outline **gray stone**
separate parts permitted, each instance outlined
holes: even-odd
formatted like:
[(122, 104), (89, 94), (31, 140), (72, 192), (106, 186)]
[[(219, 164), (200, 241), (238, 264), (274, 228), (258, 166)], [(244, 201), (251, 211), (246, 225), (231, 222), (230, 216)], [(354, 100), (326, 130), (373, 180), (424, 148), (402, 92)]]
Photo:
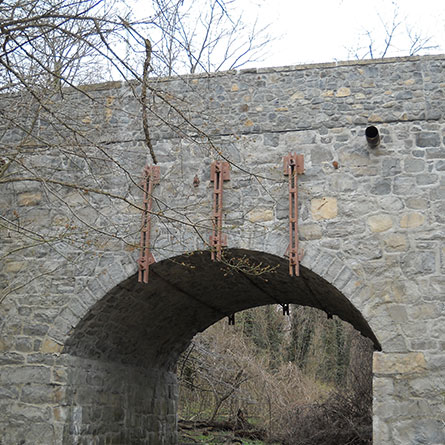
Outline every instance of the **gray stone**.
[(400, 173), (401, 173), (401, 163), (399, 159), (384, 159), (382, 162), (382, 172), (383, 176), (394, 176)]
[(438, 175), (429, 173), (431, 174), (420, 174), (416, 176), (416, 180), (417, 184), (421, 186), (434, 184), (438, 182)]
[(416, 145), (419, 147), (439, 147), (441, 143), (440, 136), (440, 134), (435, 132), (430, 132), (425, 131), (418, 133), (416, 136)]
[(425, 167), (425, 161), (421, 159), (406, 159), (404, 163), (404, 168), (407, 173), (418, 173), (424, 171)]
[(386, 195), (390, 194), (391, 190), (391, 182), (388, 180), (379, 180), (379, 181), (375, 183), (372, 187), (370, 191), (371, 194), (378, 195)]

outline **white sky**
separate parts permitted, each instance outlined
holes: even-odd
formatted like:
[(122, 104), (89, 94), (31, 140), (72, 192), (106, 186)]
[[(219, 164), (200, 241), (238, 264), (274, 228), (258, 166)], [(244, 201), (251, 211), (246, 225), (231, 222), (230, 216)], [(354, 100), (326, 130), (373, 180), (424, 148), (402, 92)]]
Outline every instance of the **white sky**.
[[(350, 59), (354, 57), (353, 53), (348, 53), (348, 49), (362, 47), (361, 56), (367, 51), (369, 40), (366, 36), (366, 31), (370, 31), (374, 37), (376, 48), (374, 57), (378, 57), (382, 50), (378, 51), (384, 43), (385, 37), (383, 22), (391, 26), (394, 13), (394, 2), (390, 0), (239, 0), (245, 8), (246, 18), (253, 15), (257, 12), (260, 23), (271, 23), (270, 34), (277, 37), (282, 36), (281, 40), (273, 45), (272, 50), (264, 61), (252, 65), (261, 66), (276, 66)], [(429, 44), (439, 45), (428, 53), (445, 53), (445, 0), (398, 0), (398, 21), (402, 22), (396, 31), (393, 49), (387, 56), (407, 55), (410, 44), (407, 34), (407, 27), (426, 37), (431, 37)]]

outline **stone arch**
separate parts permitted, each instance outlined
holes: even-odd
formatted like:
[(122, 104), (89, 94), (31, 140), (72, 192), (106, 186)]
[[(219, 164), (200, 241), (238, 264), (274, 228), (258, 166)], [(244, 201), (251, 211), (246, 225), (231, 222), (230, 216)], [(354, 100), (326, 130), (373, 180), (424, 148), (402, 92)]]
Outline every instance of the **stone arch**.
[[(178, 356), (187, 346), (196, 333), (202, 331), (222, 318), (239, 311), (257, 306), (278, 303), (290, 303), (315, 307), (349, 322), (358, 330), (373, 341), (375, 350), (381, 350), (380, 345), (370, 326), (360, 312), (338, 288), (302, 264), (300, 277), (289, 277), (287, 260), (268, 253), (239, 249), (227, 249), (223, 262), (211, 262), (209, 252), (199, 251), (164, 260), (152, 266), (150, 270), (150, 284), (139, 284), (134, 274), (115, 285), (109, 284), (110, 289), (84, 315), (67, 337), (62, 355), (68, 369), (67, 392), (67, 404), (70, 408), (64, 435), (66, 443), (71, 443), (76, 433), (79, 437), (104, 435), (108, 439), (110, 422), (118, 425), (123, 443), (134, 443), (136, 433), (141, 435), (136, 443), (176, 443), (176, 392), (175, 367)], [(336, 257), (313, 251), (307, 253), (306, 262), (314, 261), (314, 268), (335, 279), (331, 280), (346, 289), (353, 289), (360, 294), (360, 285), (347, 267)], [(104, 400), (104, 393), (114, 394), (114, 398)]]
[[(127, 256), (102, 270), (89, 282), (87, 287), (78, 295), (72, 298), (67, 306), (60, 313), (56, 321), (49, 331), (45, 342), (59, 345), (59, 349), (63, 347), (82, 321), (92, 310), (99, 311), (100, 303), (105, 298), (109, 298), (119, 292), (129, 291), (134, 286), (141, 291), (155, 288), (157, 270), (174, 269), (176, 274), (182, 273), (178, 265), (182, 266), (186, 270), (188, 266), (194, 270), (198, 268), (209, 267), (213, 269), (220, 267), (218, 263), (212, 263), (207, 252), (200, 251), (163, 259), (151, 267), (152, 274), (149, 287), (138, 284), (135, 275), (137, 271), (137, 264), (131, 256)], [(381, 350), (380, 342), (369, 325), (372, 315), (367, 313), (367, 302), (370, 297), (370, 290), (348, 265), (336, 255), (312, 245), (307, 245), (301, 262), (302, 270), (302, 279), (297, 278), (295, 282), (305, 280), (306, 274), (316, 274), (332, 291), (342, 295), (346, 305), (350, 305), (355, 310), (348, 312), (360, 314), (352, 318), (336, 307), (328, 305), (321, 300), (317, 303), (315, 298), (310, 306), (316, 307), (330, 314), (337, 315), (345, 321), (349, 322), (358, 330), (373, 341), (376, 350)], [(292, 279), (287, 275), (287, 260), (272, 253), (233, 248), (226, 251), (226, 258), (245, 258), (255, 264), (263, 263), (270, 266), (273, 270), (267, 279), (269, 283), (268, 288), (274, 288), (270, 283), (270, 276), (275, 277), (275, 282), (287, 282)], [(249, 308), (255, 305), (229, 311), (226, 308), (226, 313), (220, 311), (222, 318), (232, 312)], [(271, 298), (262, 304), (269, 304), (280, 301)], [(294, 303), (291, 299), (283, 302)], [(358, 323), (360, 316), (362, 320)]]

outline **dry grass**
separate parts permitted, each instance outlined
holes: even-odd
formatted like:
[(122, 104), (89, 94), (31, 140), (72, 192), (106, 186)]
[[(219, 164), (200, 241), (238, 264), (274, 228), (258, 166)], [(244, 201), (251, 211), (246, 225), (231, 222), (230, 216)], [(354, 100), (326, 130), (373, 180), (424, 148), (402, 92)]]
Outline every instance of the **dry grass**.
[[(345, 326), (349, 355), (349, 365), (346, 369), (341, 390), (334, 385), (335, 377), (322, 379), (313, 371), (326, 363), (331, 363), (327, 350), (322, 348), (323, 325), (317, 326), (313, 342), (310, 346), (306, 366), (302, 367), (296, 362), (287, 360), (290, 324), (288, 319), (282, 318), (284, 325), (278, 360), (276, 349), (272, 358), (269, 349), (277, 346), (264, 344), (260, 350), (249, 337), (243, 334), (242, 318), (237, 316), (238, 323), (236, 327), (228, 326), (225, 320), (211, 327), (204, 333), (196, 337), (192, 346), (183, 356), (178, 366), (178, 375), (180, 383), (180, 415), (183, 419), (235, 422), (240, 410), (251, 426), (266, 432), (267, 438), (289, 445), (343, 444), (358, 445), (370, 444), (372, 435), (371, 344)], [(262, 328), (265, 323), (264, 314), (259, 307), (255, 316)], [(331, 369), (324, 374), (338, 375), (337, 369)], [(324, 325), (325, 315), (320, 323)]]

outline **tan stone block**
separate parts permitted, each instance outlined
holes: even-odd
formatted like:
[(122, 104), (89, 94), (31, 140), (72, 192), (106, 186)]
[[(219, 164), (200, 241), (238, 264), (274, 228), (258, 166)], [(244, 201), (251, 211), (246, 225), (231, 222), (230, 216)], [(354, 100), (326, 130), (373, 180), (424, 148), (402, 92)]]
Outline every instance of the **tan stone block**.
[(334, 91), (332, 90), (327, 90), (325, 91), (321, 94), (323, 98), (324, 97), (333, 97), (334, 95)]
[(249, 127), (253, 126), (254, 124), (252, 120), (249, 119), (244, 122), (244, 126)]
[(6, 264), (5, 269), (6, 272), (13, 273), (19, 272), (25, 265), (25, 263), (21, 262), (17, 262), (13, 261), (15, 262), (10, 262)]
[(232, 92), (236, 92), (239, 91), (239, 86), (236, 84), (232, 84), (231, 89)]
[(255, 209), (251, 211), (247, 214), (248, 220), (253, 223), (260, 222), (272, 221), (274, 217), (273, 215), (273, 211), (269, 209), (264, 209), (258, 208), (260, 209)]
[(390, 216), (386, 215), (375, 215), (368, 218), (368, 224), (372, 232), (382, 232), (387, 230), (391, 228), (393, 224), (392, 218)]
[(426, 362), (423, 353), (419, 352), (401, 353), (391, 353), (393, 354), (375, 352), (373, 359), (373, 373), (378, 374), (392, 375), (395, 374), (409, 374), (423, 372), (426, 370)]
[(342, 87), (337, 90), (336, 97), (346, 97), (351, 95), (351, 93), (350, 88), (344, 87)]
[(42, 353), (59, 353), (63, 350), (63, 345), (61, 345), (50, 338), (46, 337), (43, 342), (40, 349)]
[(311, 211), (312, 215), (315, 220), (327, 219), (331, 219), (336, 217), (338, 213), (337, 199), (332, 197), (324, 197), (320, 199), (313, 199), (311, 202)]
[(407, 240), (405, 236), (398, 234), (393, 234), (385, 238), (384, 242), (387, 249), (387, 250), (396, 251), (405, 251), (407, 248)]
[(364, 81), (363, 81), (361, 85), (364, 88), (373, 88), (375, 87), (375, 83), (374, 80), (368, 79)]
[(105, 118), (108, 123), (113, 114), (114, 109), (112, 107), (115, 100), (115, 96), (108, 96), (106, 99), (105, 114)]
[(403, 215), (400, 221), (400, 227), (405, 228), (413, 228), (421, 226), (425, 221), (425, 217), (422, 213), (413, 212)]
[(378, 123), (383, 122), (383, 120), (381, 116), (377, 114), (374, 113), (369, 116), (368, 121), (371, 123)]
[(404, 82), (405, 85), (410, 86), (414, 85), (415, 81), (414, 79), (409, 79), (405, 81)]
[(19, 206), (33, 206), (39, 204), (42, 198), (42, 194), (39, 192), (24, 192), (26, 193), (21, 193), (18, 197), (18, 202)]
[(300, 99), (304, 99), (304, 92), (301, 91), (297, 91), (290, 97), (291, 101), (294, 101)]

